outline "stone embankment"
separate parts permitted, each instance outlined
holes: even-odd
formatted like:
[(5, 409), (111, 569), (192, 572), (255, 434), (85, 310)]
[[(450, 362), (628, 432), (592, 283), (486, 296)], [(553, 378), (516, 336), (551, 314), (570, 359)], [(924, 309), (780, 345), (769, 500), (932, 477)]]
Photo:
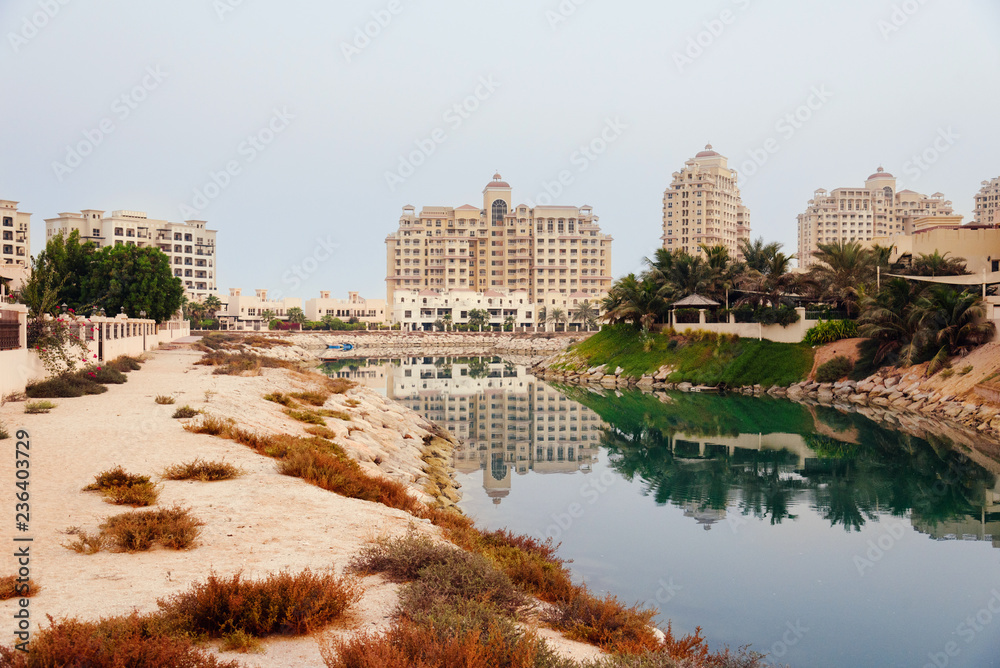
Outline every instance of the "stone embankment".
[[(320, 354), (325, 358), (333, 359), (349, 357), (394, 357), (412, 355), (444, 356), (449, 355), (491, 355), (508, 356), (515, 355), (527, 357), (549, 356), (587, 338), (590, 334), (573, 332), (563, 333), (462, 333), (400, 332), (318, 332), (291, 335), (288, 339), (295, 345)], [(355, 348), (350, 351), (327, 350), (327, 344), (350, 344)]]

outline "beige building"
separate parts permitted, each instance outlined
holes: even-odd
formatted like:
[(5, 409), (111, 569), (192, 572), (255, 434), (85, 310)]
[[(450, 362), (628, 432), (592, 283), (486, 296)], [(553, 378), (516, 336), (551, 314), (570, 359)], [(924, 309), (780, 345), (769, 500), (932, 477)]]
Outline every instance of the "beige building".
[(673, 175), (673, 181), (663, 195), (663, 247), (668, 250), (682, 250), (692, 255), (703, 255), (700, 246), (724, 245), (732, 258), (740, 258), (739, 241), (750, 237), (750, 211), (743, 203), (737, 182), (737, 171), (728, 167), (728, 159), (715, 151), (708, 145), (705, 150), (686, 162), (684, 167)]
[(26, 268), (30, 267), (30, 219), (32, 214), (18, 211), (18, 202), (6, 200), (0, 200), (0, 241), (0, 266), (5, 266), (8, 270), (19, 271), (13, 267)]
[(602, 233), (591, 207), (514, 205), (511, 187), (497, 173), (484, 190), (482, 208), (466, 205), (458, 207), (424, 207), (418, 215), (413, 205), (404, 207), (398, 230), (387, 237), (387, 302), (393, 305), (395, 291), (432, 290), (440, 292), (463, 289), (484, 293), (489, 290), (525, 290), (532, 302), (540, 305), (575, 292), (587, 293), (597, 299), (603, 296), (611, 285), (611, 236)]
[(306, 318), (311, 321), (320, 321), (326, 316), (331, 316), (346, 322), (354, 318), (361, 322), (376, 324), (388, 323), (386, 304), (385, 300), (362, 299), (359, 292), (349, 292), (347, 299), (332, 299), (330, 291), (321, 291), (318, 299), (306, 300), (304, 310)]
[(909, 234), (903, 233), (872, 238), (866, 245), (879, 245), (894, 248), (890, 259), (894, 262), (908, 256), (914, 259), (923, 254), (929, 255), (937, 251), (950, 257), (964, 259), (968, 270), (975, 277), (1000, 271), (1000, 228), (986, 225), (961, 225), (956, 223), (932, 225), (929, 223), (942, 221), (935, 218), (927, 218), (917, 222), (919, 228)]
[(978, 225), (1000, 226), (1000, 177), (991, 180), (982, 182), (982, 188), (979, 193), (975, 196), (975, 223)]
[(797, 256), (800, 268), (805, 269), (814, 263), (813, 253), (821, 243), (868, 241), (874, 238), (913, 233), (919, 227), (929, 227), (926, 218), (943, 217), (943, 223), (951, 225), (962, 220), (954, 215), (952, 205), (940, 192), (929, 196), (909, 190), (896, 191), (896, 177), (880, 168), (866, 180), (863, 188), (837, 188), (831, 192), (821, 189), (816, 191), (805, 212), (798, 216), (798, 243)]
[(393, 294), (394, 300), (391, 310), (393, 324), (400, 324), (403, 330), (432, 330), (438, 321), (449, 321), (454, 325), (467, 324), (471, 310), (483, 310), (488, 313), (489, 321), (487, 328), (502, 327), (511, 317), (516, 328), (535, 327), (535, 309), (527, 290), (488, 290), (482, 293), (459, 289), (439, 293), (433, 290), (398, 290)]
[(183, 281), (187, 298), (192, 301), (202, 301), (210, 295), (217, 295), (216, 270), (216, 231), (207, 229), (205, 221), (191, 221), (180, 223), (149, 219), (144, 212), (120, 210), (107, 215), (101, 210), (84, 210), (80, 213), (60, 213), (57, 218), (46, 219), (46, 239), (62, 232), (64, 236), (77, 229), (82, 241), (92, 241), (99, 247), (114, 245), (125, 245), (143, 247), (156, 246), (168, 256), (175, 276)]
[(272, 319), (287, 320), (288, 310), (294, 307), (302, 309), (302, 300), (298, 298), (285, 298), (281, 300), (272, 300), (268, 298), (268, 289), (257, 289), (253, 295), (243, 295), (240, 288), (230, 288), (228, 297), (219, 297), (223, 305), (216, 315), (221, 329), (232, 331), (265, 331), (269, 329), (270, 320), (264, 318), (265, 312), (270, 311)]

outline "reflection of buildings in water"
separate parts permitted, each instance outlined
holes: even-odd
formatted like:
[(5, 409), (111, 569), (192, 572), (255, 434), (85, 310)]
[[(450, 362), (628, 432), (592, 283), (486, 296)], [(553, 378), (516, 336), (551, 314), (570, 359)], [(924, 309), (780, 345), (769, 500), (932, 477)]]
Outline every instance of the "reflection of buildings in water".
[(788, 459), (790, 464), (797, 458), (797, 469), (801, 470), (805, 467), (807, 459), (816, 458), (816, 453), (806, 443), (804, 438), (798, 434), (781, 433), (761, 434), (747, 433), (734, 436), (715, 436), (708, 438), (677, 433), (672, 438), (672, 450), (677, 459), (702, 459), (723, 456), (734, 457), (740, 450), (751, 451), (786, 451), (794, 456)]
[(703, 507), (692, 502), (690, 502), (684, 505), (684, 516), (693, 519), (707, 531), (710, 530), (712, 525), (725, 519), (727, 512), (725, 508), (715, 509)]
[(386, 387), (386, 364), (376, 360), (350, 360), (344, 367), (334, 370), (334, 366), (343, 363), (339, 361), (330, 364), (324, 371), (325, 375), (334, 378), (342, 378), (352, 380), (366, 387), (383, 392)]
[(597, 414), (527, 374), (524, 367), (504, 363), (497, 358), (465, 359), (439, 358), (411, 358), (389, 368), (387, 395), (445, 427), (463, 442), (454, 455), (454, 467), (465, 474), (482, 469), (486, 492), (497, 503), (510, 492), (512, 472), (567, 473), (588, 469), (597, 456), (600, 430), (604, 425)]
[(991, 542), (993, 547), (1000, 548), (1000, 477), (998, 477), (994, 488), (985, 490), (984, 506), (980, 510), (980, 517), (970, 516), (963, 518), (936, 522), (924, 519), (915, 514), (911, 518), (911, 523), (916, 530), (937, 540), (956, 540), (987, 541)]

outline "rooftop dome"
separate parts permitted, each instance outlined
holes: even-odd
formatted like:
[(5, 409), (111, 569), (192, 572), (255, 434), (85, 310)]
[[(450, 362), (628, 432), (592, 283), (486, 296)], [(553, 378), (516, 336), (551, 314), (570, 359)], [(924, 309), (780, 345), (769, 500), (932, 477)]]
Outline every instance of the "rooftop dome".
[(895, 178), (891, 173), (885, 172), (884, 168), (880, 166), (875, 174), (868, 177), (868, 180), (877, 179), (893, 179)]
[(696, 158), (717, 157), (721, 157), (719, 153), (715, 152), (711, 144), (707, 144), (704, 151), (700, 152), (695, 156)]
[(492, 180), (487, 186), (487, 188), (492, 188), (496, 187), (503, 188), (509, 188), (511, 187), (507, 182), (503, 181), (501, 176), (499, 173), (495, 173)]

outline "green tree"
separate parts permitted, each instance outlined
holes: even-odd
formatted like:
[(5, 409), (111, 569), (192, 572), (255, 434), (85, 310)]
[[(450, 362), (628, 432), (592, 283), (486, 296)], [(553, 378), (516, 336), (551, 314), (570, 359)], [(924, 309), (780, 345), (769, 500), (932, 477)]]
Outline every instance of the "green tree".
[(287, 311), (287, 319), (289, 323), (302, 324), (306, 322), (306, 318), (303, 310), (299, 307), (290, 307)]
[(560, 324), (564, 324), (564, 331), (565, 329), (565, 323), (567, 320), (567, 314), (563, 309), (557, 308), (552, 308), (547, 317), (548, 321), (554, 324), (556, 330)]
[(60, 233), (50, 238), (45, 247), (33, 260), (30, 273), (21, 291), (21, 299), (28, 307), (33, 318), (43, 313), (55, 314), (64, 303), (73, 310), (81, 313), (93, 307), (86, 297), (84, 284), (92, 272), (97, 247), (92, 242), (80, 243), (78, 230), (73, 230), (66, 238)]
[(866, 289), (870, 291), (875, 282), (876, 266), (876, 256), (856, 241), (846, 242), (838, 241), (832, 243), (818, 244), (818, 250), (813, 253), (817, 262), (809, 269), (818, 285), (824, 286), (823, 297), (834, 301), (845, 309), (850, 316), (859, 312), (859, 290)]
[(935, 277), (944, 276), (967, 275), (968, 273), (965, 258), (949, 257), (949, 251), (942, 254), (937, 250), (930, 254), (921, 253), (914, 261), (912, 267), (907, 273), (914, 275)]
[(915, 309), (915, 314), (929, 341), (940, 347), (938, 351), (939, 356), (965, 354), (975, 347), (991, 341), (996, 332), (995, 324), (985, 319), (986, 311), (986, 304), (979, 295), (972, 292), (960, 291), (944, 285), (936, 285), (930, 289), (929, 294), (920, 300)]
[(879, 295), (867, 297), (861, 304), (861, 313), (858, 321), (861, 335), (879, 341), (874, 361), (878, 363), (898, 361), (907, 366), (915, 362), (920, 353), (920, 342), (918, 335), (920, 328), (919, 318), (915, 313), (914, 309), (921, 296), (924, 286), (918, 282), (897, 278), (885, 283)]
[(589, 331), (597, 325), (599, 312), (597, 306), (588, 300), (586, 298), (573, 309), (573, 319), (581, 323)]
[(487, 311), (483, 309), (471, 309), (468, 314), (468, 323), (471, 329), (475, 330), (479, 330), (480, 327), (486, 327), (489, 322), (489, 315)]
[(776, 254), (782, 249), (783, 245), (778, 242), (765, 243), (762, 236), (755, 240), (745, 239), (740, 240), (739, 244), (739, 248), (748, 269), (754, 270), (762, 274), (767, 273), (772, 266), (772, 262)]
[(83, 301), (104, 308), (108, 315), (114, 315), (123, 310), (131, 317), (139, 317), (140, 311), (145, 311), (148, 317), (160, 322), (170, 319), (180, 309), (184, 294), (181, 280), (174, 276), (167, 256), (157, 248), (129, 246), (104, 247), (95, 254), (89, 273), (84, 279)]
[(215, 295), (210, 295), (203, 301), (203, 305), (208, 315), (209, 319), (216, 319), (216, 314), (222, 307), (222, 301)]

